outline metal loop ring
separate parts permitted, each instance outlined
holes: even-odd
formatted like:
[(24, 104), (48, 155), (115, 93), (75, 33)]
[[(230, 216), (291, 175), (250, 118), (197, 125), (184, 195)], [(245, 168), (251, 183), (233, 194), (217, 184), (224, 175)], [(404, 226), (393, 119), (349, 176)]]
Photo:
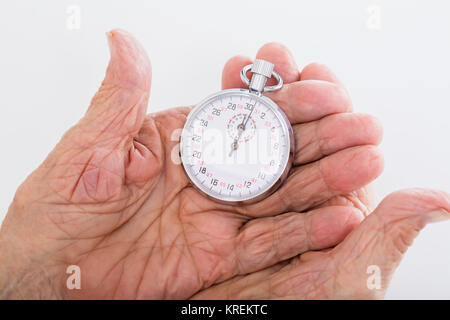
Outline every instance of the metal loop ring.
[[(267, 92), (279, 90), (283, 85), (283, 81), (281, 77), (277, 72), (273, 71), (272, 72), (272, 77), (274, 77), (277, 82), (277, 84), (272, 86), (265, 86), (263, 90), (263, 92)], [(246, 73), (252, 68), (253, 64), (252, 64), (245, 66), (241, 71), (240, 76), (242, 81), (249, 87), (250, 81), (247, 76)]]

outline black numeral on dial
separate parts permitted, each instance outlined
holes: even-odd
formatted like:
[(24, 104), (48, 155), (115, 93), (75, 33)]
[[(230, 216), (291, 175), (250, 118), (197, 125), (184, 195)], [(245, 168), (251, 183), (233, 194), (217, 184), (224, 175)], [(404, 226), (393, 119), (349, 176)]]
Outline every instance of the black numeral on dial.
[(233, 110), (237, 109), (236, 108), (236, 104), (234, 104), (231, 102), (229, 102), (227, 108)]
[(201, 157), (201, 152), (197, 151), (193, 151), (193, 152), (192, 156), (197, 158), (200, 159)]

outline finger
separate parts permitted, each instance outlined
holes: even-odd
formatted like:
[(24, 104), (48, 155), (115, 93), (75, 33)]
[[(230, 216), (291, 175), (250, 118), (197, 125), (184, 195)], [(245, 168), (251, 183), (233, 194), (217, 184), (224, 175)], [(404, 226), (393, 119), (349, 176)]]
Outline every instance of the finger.
[(285, 85), (281, 90), (266, 94), (271, 98), (283, 109), (291, 123), (296, 124), (316, 120), (331, 114), (338, 113), (351, 112), (353, 109), (350, 97), (347, 91), (335, 74), (326, 66), (318, 63), (312, 63), (303, 68), (300, 74), (300, 81), (289, 85)]
[(251, 58), (244, 56), (235, 56), (228, 60), (225, 65), (222, 72), (222, 90), (234, 88), (246, 88), (246, 85), (242, 81), (240, 77), (240, 73), (243, 67), (253, 63), (253, 60)]
[(381, 174), (383, 167), (383, 158), (381, 152), (374, 146), (359, 146), (342, 150), (315, 162), (299, 167), (293, 169), (289, 177), (282, 187), (273, 194), (264, 200), (255, 204), (236, 208), (237, 211), (248, 216), (259, 217), (279, 214), (281, 212), (292, 211), (300, 212), (318, 205), (330, 199), (335, 196), (348, 193), (360, 188), (373, 180)]
[(410, 189), (393, 193), (386, 197), (369, 217), (342, 242), (332, 253), (335, 271), (342, 270), (344, 264), (346, 272), (338, 272), (335, 282), (348, 284), (350, 293), (361, 298), (380, 298), (384, 295), (393, 273), (399, 264), (404, 254), (420, 231), (427, 223), (450, 219), (450, 195), (444, 192), (422, 189)]
[[(280, 75), (284, 82), (288, 84), (299, 80), (300, 74), (296, 63), (293, 55), (289, 49), (285, 46), (279, 43), (272, 42), (264, 45), (259, 50), (256, 55), (256, 59), (260, 59), (268, 61), (274, 64), (274, 70)], [(275, 85), (277, 80), (270, 78), (267, 83), (268, 86)]]
[(296, 124), (320, 119), (328, 115), (338, 113), (351, 112), (353, 109), (350, 98), (346, 90), (341, 86), (327, 81), (317, 80), (306, 80), (284, 85), (280, 90), (265, 94), (279, 105), (286, 115), (292, 124)]
[[(275, 69), (281, 76), (285, 83), (282, 89), (274, 92), (264, 93), (277, 103), (286, 114), (290, 122), (294, 124), (317, 120), (330, 114), (352, 111), (352, 106), (350, 98), (346, 90), (325, 66), (318, 68), (306, 67), (303, 81), (298, 81), (300, 76), (293, 56), (287, 48), (279, 44), (273, 43), (269, 43), (264, 46), (258, 51), (257, 58), (264, 59), (275, 64)], [(225, 66), (222, 75), (222, 89), (239, 88), (245, 87), (240, 78), (240, 72), (243, 67), (253, 62), (250, 58), (243, 56), (237, 56), (230, 59)], [(270, 85), (274, 84), (272, 79), (268, 84)], [(319, 72), (322, 68), (324, 72)]]
[(295, 146), (294, 165), (300, 165), (314, 161), (346, 148), (363, 145), (377, 145), (381, 142), (382, 134), (382, 127), (379, 121), (370, 115), (345, 113), (328, 116), (320, 120), (310, 122), (293, 126), (295, 142)]
[(312, 208), (318, 208), (332, 206), (349, 206), (354, 207), (360, 210), (364, 215), (364, 216), (368, 216), (375, 208), (374, 199), (373, 184), (368, 184), (352, 192), (337, 196), (330, 199)]
[[(260, 48), (256, 56), (257, 59), (262, 59), (270, 62), (274, 64), (274, 70), (279, 73), (285, 83), (290, 83), (299, 80), (299, 72), (293, 56), (289, 49), (283, 45), (276, 43), (268, 43)], [(246, 87), (240, 78), (241, 69), (245, 66), (253, 63), (253, 60), (244, 56), (236, 56), (232, 58), (225, 64), (222, 75), (222, 89), (239, 88), (244, 88)], [(267, 83), (267, 85), (275, 85), (274, 79), (270, 79)]]
[(87, 145), (94, 143), (108, 144), (117, 146), (118, 142), (130, 143), (132, 139), (139, 131), (145, 117), (151, 84), (151, 68), (149, 59), (144, 49), (128, 32), (121, 30), (113, 30), (107, 33), (111, 56), (104, 80), (100, 88), (93, 98), (89, 107), (84, 117), (77, 126), (80, 130), (77, 133), (78, 138), (82, 139), (81, 142)]
[[(46, 160), (46, 166), (61, 168), (54, 172), (59, 180), (63, 181), (64, 193), (73, 201), (102, 201), (116, 197), (119, 193), (124, 183), (146, 181), (159, 170), (154, 151), (136, 140), (144, 120), (150, 91), (151, 79), (151, 69), (150, 62), (142, 46), (128, 33), (122, 30), (113, 30), (107, 33), (110, 50), (110, 61), (103, 81), (83, 118), (65, 134), (52, 153)], [(154, 126), (146, 132), (153, 130)]]
[[(271, 285), (271, 279), (276, 278), (277, 274), (290, 262), (286, 261), (272, 266), (263, 270), (245, 275), (236, 276), (231, 279), (210, 287), (197, 293), (189, 299), (196, 300), (211, 300), (216, 299), (221, 300), (260, 299), (274, 299), (285, 298), (285, 296), (279, 296), (274, 294)], [(285, 283), (289, 283), (288, 279)]]
[(326, 81), (337, 84), (341, 84), (341, 82), (331, 69), (329, 68), (325, 65), (317, 63), (311, 63), (306, 66), (305, 66), (301, 72), (300, 79), (301, 81), (308, 80), (319, 80)]
[(288, 213), (277, 216), (251, 220), (241, 230), (237, 238), (235, 255), (237, 274), (245, 274), (265, 268), (310, 250), (319, 250), (331, 247), (342, 241), (348, 233), (354, 229), (364, 218), (363, 214), (356, 208), (335, 206), (314, 210), (304, 214), (300, 213)]

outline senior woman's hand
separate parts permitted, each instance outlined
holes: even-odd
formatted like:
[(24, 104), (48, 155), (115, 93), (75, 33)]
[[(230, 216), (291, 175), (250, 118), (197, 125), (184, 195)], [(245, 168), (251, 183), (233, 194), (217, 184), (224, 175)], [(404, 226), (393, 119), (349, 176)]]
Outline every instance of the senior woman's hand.
[[(446, 217), (450, 206), (448, 194), (426, 190), (406, 191), (389, 196), (362, 225), (356, 227), (373, 210), (368, 184), (381, 173), (384, 164), (377, 146), (381, 138), (381, 127), (372, 116), (351, 113), (352, 107), (347, 92), (331, 71), (322, 65), (311, 64), (299, 72), (290, 52), (279, 44), (267, 44), (259, 50), (257, 57), (273, 62), (286, 84), (283, 89), (269, 95), (284, 111), (293, 125), (296, 141), (294, 165), (286, 182), (277, 192), (259, 203), (238, 207), (214, 203), (191, 186), (180, 165), (172, 160), (178, 144), (175, 132), (182, 127), (190, 108), (184, 107), (146, 115), (151, 81), (151, 67), (144, 49), (127, 32), (115, 30), (107, 33), (112, 55), (105, 79), (83, 118), (67, 132), (45, 160), (18, 189), (0, 231), (0, 296), (13, 298), (366, 298), (382, 296), (391, 275), (406, 249), (420, 228), (430, 220)], [(223, 88), (240, 87), (239, 72), (251, 59), (239, 56), (228, 61), (223, 72)], [(70, 290), (66, 285), (69, 265), (78, 265), (81, 272), (81, 289)], [(367, 286), (367, 268), (373, 264), (381, 270), (381, 290)]]

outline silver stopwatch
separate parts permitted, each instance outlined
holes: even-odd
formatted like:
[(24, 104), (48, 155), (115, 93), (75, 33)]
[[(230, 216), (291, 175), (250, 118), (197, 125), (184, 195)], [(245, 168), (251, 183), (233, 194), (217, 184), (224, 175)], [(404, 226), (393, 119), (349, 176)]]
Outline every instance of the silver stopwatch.
[[(195, 106), (188, 116), (181, 135), (180, 152), (183, 167), (192, 184), (209, 197), (222, 202), (238, 204), (256, 202), (266, 197), (277, 189), (287, 176), (292, 164), (294, 145), (293, 131), (288, 119), (276, 103), (262, 93), (280, 89), (283, 84), (281, 77), (273, 70), (274, 64), (263, 60), (256, 60), (253, 64), (242, 68), (241, 79), (250, 89), (230, 89), (221, 91), (208, 97)], [(278, 81), (275, 86), (265, 86), (267, 79), (272, 77)], [(251, 80), (246, 76), (249, 70), (252, 74)]]

